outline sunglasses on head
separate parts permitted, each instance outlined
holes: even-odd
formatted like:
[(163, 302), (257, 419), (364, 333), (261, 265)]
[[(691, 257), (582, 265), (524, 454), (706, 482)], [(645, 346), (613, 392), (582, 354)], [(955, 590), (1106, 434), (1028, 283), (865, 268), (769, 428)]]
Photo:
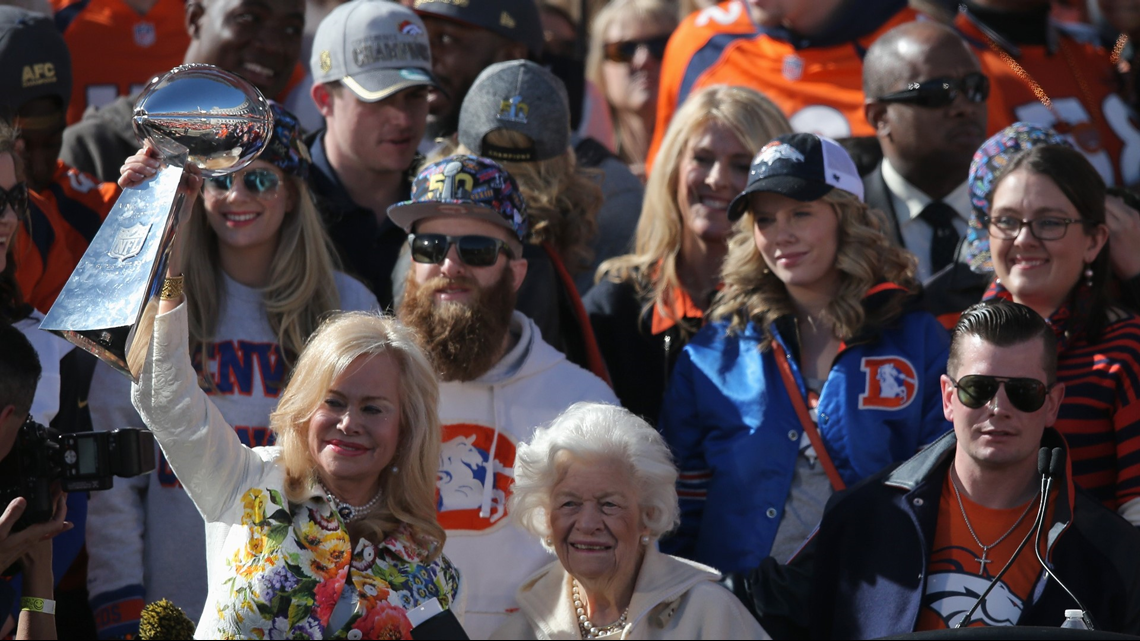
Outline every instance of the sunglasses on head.
[(640, 47), (644, 46), (652, 57), (658, 60), (662, 59), (670, 36), (666, 35), (653, 38), (607, 43), (603, 45), (603, 50), (606, 60), (617, 63), (628, 63), (632, 61)]
[(967, 375), (956, 381), (950, 378), (957, 391), (959, 401), (967, 407), (974, 409), (981, 408), (993, 399), (1001, 385), (1005, 384), (1006, 396), (1014, 407), (1023, 412), (1034, 412), (1041, 408), (1051, 387), (1040, 381), (1030, 378), (1015, 378), (984, 375)]
[(928, 108), (936, 108), (948, 106), (955, 101), (961, 92), (969, 102), (982, 103), (988, 98), (990, 87), (989, 79), (981, 72), (972, 72), (959, 79), (934, 79), (922, 82), (913, 82), (907, 85), (907, 89), (879, 97), (878, 102), (887, 102), (906, 103)]
[(416, 262), (427, 264), (441, 264), (453, 244), (456, 246), (460, 260), (467, 266), (476, 267), (486, 267), (496, 264), (499, 253), (503, 253), (510, 259), (515, 259), (514, 254), (506, 242), (497, 238), (478, 235), (452, 236), (428, 233), (413, 233), (408, 236), (412, 259)]
[[(238, 173), (246, 190), (253, 194), (258, 195), (274, 191), (280, 185), (280, 179), (272, 170), (265, 168), (257, 168)], [(235, 179), (235, 174), (231, 173), (207, 179), (207, 184), (220, 191), (226, 192), (232, 189)]]
[(19, 182), (7, 189), (0, 187), (0, 217), (10, 206), (18, 218), (24, 217), (27, 211), (28, 203), (28, 190), (26, 182)]

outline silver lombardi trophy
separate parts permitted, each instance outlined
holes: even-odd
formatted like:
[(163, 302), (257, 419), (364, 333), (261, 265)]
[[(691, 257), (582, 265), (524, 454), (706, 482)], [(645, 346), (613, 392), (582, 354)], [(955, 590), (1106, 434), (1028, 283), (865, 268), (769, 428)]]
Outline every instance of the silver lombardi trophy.
[(210, 65), (195, 64), (180, 66), (152, 80), (136, 102), (132, 124), (141, 144), (146, 140), (159, 150), (167, 166), (137, 187), (124, 190), (40, 326), (61, 336), (103, 360), (137, 382), (153, 332), (153, 322), (171, 248), (187, 195), (182, 168), (189, 162), (199, 167), (203, 176), (216, 176), (240, 170), (258, 156), (273, 132), (273, 117), (267, 101), (254, 86), (234, 75)]

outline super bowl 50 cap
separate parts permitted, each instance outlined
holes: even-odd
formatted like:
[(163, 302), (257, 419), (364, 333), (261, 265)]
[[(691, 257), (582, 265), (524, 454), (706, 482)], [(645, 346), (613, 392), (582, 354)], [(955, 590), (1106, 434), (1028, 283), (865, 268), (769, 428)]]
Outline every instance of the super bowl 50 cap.
[(541, 54), (544, 40), (543, 30), (536, 0), (415, 0), (414, 10), (423, 15), (434, 15), (470, 24), (504, 36), (510, 41), (524, 44), (533, 58), (537, 58)]
[(422, 169), (413, 182), (411, 199), (391, 206), (386, 210), (390, 219), (406, 231), (411, 232), (415, 222), (426, 218), (449, 216), (478, 218), (509, 229), (523, 242), (527, 238), (528, 226), (525, 202), (515, 180), (505, 169), (492, 160), (475, 156), (453, 155), (431, 164)]
[(315, 85), (339, 80), (364, 102), (374, 102), (382, 100), (402, 90), (417, 86), (437, 86), (431, 71), (431, 60), (429, 39), (421, 19), (411, 10), (390, 0), (353, 0), (335, 8), (319, 25), (314, 37), (310, 67)]
[(862, 201), (864, 197), (863, 184), (856, 167), (849, 155), (839, 144), (828, 138), (808, 133), (794, 133), (779, 136), (765, 145), (752, 161), (747, 186), (731, 203), (728, 210), (728, 218), (732, 221), (738, 220), (747, 208), (749, 194), (760, 192), (773, 192), (804, 202), (817, 200), (836, 188), (849, 192)]
[[(540, 161), (556, 157), (566, 152), (570, 143), (570, 109), (568, 96), (562, 81), (542, 66), (526, 60), (514, 60), (495, 64), (487, 68), (477, 77), (462, 104), (459, 116), (458, 133), (459, 142), (476, 154), (500, 161)], [(526, 135), (531, 141), (531, 147), (521, 149), (496, 146), (485, 141), (486, 134), (499, 129), (509, 129)]]
[(66, 113), (72, 89), (71, 62), (68, 48), (52, 19), (43, 15), (11, 6), (0, 6), (0, 117), (10, 119), (26, 103), (41, 97), (56, 97), (60, 99), (62, 108)]

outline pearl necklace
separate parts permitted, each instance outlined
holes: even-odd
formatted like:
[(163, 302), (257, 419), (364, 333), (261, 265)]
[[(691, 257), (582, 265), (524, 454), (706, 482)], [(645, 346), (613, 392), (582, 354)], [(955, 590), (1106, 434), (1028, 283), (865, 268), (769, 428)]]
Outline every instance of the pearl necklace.
[(329, 501), (345, 523), (350, 523), (361, 518), (370, 512), (380, 500), (382, 492), (379, 490), (373, 498), (365, 504), (361, 506), (354, 506), (337, 498), (323, 483), (318, 480), (318, 484), (321, 487)]
[(581, 598), (577, 581), (572, 580), (572, 598), (582, 639), (595, 639), (608, 636), (624, 628), (628, 618), (628, 607), (623, 611), (619, 619), (615, 622), (602, 627), (595, 626), (589, 619), (586, 613), (585, 607)]

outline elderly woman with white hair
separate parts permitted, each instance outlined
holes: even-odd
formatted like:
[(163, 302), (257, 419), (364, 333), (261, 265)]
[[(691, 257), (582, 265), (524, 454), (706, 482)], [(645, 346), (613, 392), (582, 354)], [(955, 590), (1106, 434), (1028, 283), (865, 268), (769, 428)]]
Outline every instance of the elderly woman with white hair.
[(494, 634), (494, 638), (526, 639), (581, 638), (691, 639), (708, 638), (769, 638), (732, 593), (715, 583), (721, 576), (712, 568), (660, 553), (655, 542), (678, 523), (677, 472), (663, 438), (647, 423), (621, 407), (592, 403), (579, 403), (570, 407), (547, 427), (538, 429), (529, 444), (520, 444), (516, 458), (511, 513), (521, 526), (538, 537), (559, 558), (526, 580), (517, 592), (519, 610)]

